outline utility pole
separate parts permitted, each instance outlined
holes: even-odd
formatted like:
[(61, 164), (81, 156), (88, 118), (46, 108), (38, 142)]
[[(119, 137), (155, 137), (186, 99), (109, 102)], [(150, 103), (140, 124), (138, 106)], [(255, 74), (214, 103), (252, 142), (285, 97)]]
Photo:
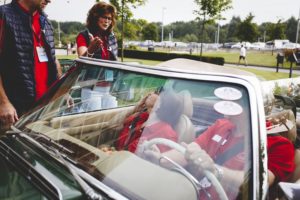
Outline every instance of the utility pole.
[(217, 32), (217, 36), (216, 43), (219, 44), (220, 28), (220, 19), (218, 22)]
[(296, 39), (295, 43), (298, 43), (299, 36), (299, 32), (300, 20), (300, 8), (299, 10), (299, 14), (298, 19), (297, 28)]
[(163, 42), (164, 38), (164, 12), (166, 9), (164, 6), (162, 9), (162, 25), (161, 29), (162, 27), (161, 34), (161, 42)]
[(123, 0), (120, 2), (122, 3), (121, 6), (121, 25), (122, 23), (121, 30), (121, 39), (122, 43), (121, 50), (121, 62), (125, 61), (124, 60), (124, 11), (125, 1)]
[(58, 22), (58, 36), (59, 40), (58, 47), (60, 48), (62, 46), (61, 41), (61, 34), (60, 27), (60, 23), (58, 20), (57, 24)]
[(265, 44), (266, 41), (266, 31), (264, 31), (264, 33), (263, 40)]

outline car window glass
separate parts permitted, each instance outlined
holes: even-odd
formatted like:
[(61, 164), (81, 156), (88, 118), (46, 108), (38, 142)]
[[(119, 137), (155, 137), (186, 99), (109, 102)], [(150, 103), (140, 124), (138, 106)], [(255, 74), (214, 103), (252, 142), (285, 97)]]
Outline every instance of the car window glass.
[[(112, 187), (117, 187), (121, 193), (131, 198), (148, 198), (153, 197), (151, 192), (140, 188), (160, 188), (162, 192), (153, 198), (172, 199), (179, 195), (184, 199), (197, 199), (197, 192), (189, 179), (181, 173), (174, 172), (174, 166), (160, 166), (157, 162), (143, 153), (147, 150), (160, 152), (162, 156), (183, 143), (190, 144), (195, 143), (204, 150), (209, 157), (218, 165), (236, 175), (231, 179), (221, 179), (223, 171), (219, 173), (221, 185), (229, 199), (234, 199), (241, 195), (240, 191), (250, 190), (250, 176), (252, 163), (251, 156), (251, 121), (249, 96), (246, 88), (237, 84), (213, 81), (202, 81), (172, 78), (163, 76), (140, 73), (118, 69), (83, 65), (54, 91), (54, 96), (49, 103), (32, 113), (25, 116), (18, 122), (17, 126), (24, 131), (44, 134), (73, 152), (69, 154), (65, 152), (71, 159), (76, 161), (95, 177), (100, 173), (105, 176), (100, 180)], [(203, 176), (197, 176), (190, 166), (183, 164), (183, 168), (193, 175), (205, 189), (200, 190), (200, 197), (206, 199), (208, 193), (214, 198), (219, 197), (213, 184)], [(180, 163), (177, 159), (186, 159), (183, 152), (173, 159)], [(147, 185), (138, 184), (140, 180), (146, 180)], [(177, 185), (177, 181), (181, 182), (181, 190)], [(217, 176), (217, 172), (212, 172)]]
[(1, 166), (0, 175), (0, 199), (26, 199), (41, 200), (45, 200), (48, 199), (23, 176), (2, 157), (0, 155), (0, 168)]

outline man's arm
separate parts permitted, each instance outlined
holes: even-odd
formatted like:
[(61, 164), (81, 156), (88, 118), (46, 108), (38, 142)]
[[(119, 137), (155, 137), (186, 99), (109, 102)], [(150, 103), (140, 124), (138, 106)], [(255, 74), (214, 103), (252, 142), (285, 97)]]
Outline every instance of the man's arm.
[(9, 100), (6, 94), (3, 86), (1, 74), (0, 77), (0, 120), (2, 125), (7, 128), (18, 120), (18, 116), (16, 111), (14, 107)]
[(268, 181), (269, 187), (275, 182), (275, 178), (276, 178), (273, 172), (269, 170), (268, 171)]
[(58, 77), (59, 79), (62, 75), (62, 70), (60, 62), (59, 62), (57, 58), (55, 61), (57, 69)]

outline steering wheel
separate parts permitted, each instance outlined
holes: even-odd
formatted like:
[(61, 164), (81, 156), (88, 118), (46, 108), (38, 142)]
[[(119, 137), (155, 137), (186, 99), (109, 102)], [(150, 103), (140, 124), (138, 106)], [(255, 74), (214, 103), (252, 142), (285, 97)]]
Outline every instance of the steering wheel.
[[(143, 151), (150, 149), (151, 146), (156, 145), (164, 145), (176, 150), (184, 155), (186, 150), (184, 147), (173, 141), (163, 138), (154, 138), (153, 140), (147, 141), (144, 142), (141, 147), (142, 147)], [(204, 174), (209, 180), (215, 188), (221, 200), (228, 200), (228, 199), (227, 195), (219, 181), (212, 172), (208, 171), (209, 170), (204, 170)], [(177, 164), (174, 166), (179, 167), (184, 170), (185, 174), (188, 173), (190, 177), (191, 176), (194, 177), (182, 167), (179, 165)], [(171, 159), (165, 156), (163, 157), (166, 158), (174, 164), (175, 162), (171, 160)]]

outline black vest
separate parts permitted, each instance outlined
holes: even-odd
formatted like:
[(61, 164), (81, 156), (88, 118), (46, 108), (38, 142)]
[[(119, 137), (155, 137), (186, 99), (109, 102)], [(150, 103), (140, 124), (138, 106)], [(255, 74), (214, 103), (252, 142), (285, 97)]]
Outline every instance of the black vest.
[[(14, 0), (11, 3), (0, 7), (0, 17), (4, 22), (4, 41), (3, 50), (0, 57), (0, 70), (3, 83), (6, 94), (13, 105), (14, 105), (18, 112), (27, 111), (35, 100), (35, 88), (34, 65), (34, 53), (32, 23), (32, 16), (24, 12)], [(53, 29), (50, 23), (43, 12), (40, 15), (40, 20), (42, 35), (45, 45), (46, 52), (49, 60), (48, 65), (49, 76), (48, 81), (49, 87), (57, 78), (57, 70), (55, 62), (55, 51)]]

